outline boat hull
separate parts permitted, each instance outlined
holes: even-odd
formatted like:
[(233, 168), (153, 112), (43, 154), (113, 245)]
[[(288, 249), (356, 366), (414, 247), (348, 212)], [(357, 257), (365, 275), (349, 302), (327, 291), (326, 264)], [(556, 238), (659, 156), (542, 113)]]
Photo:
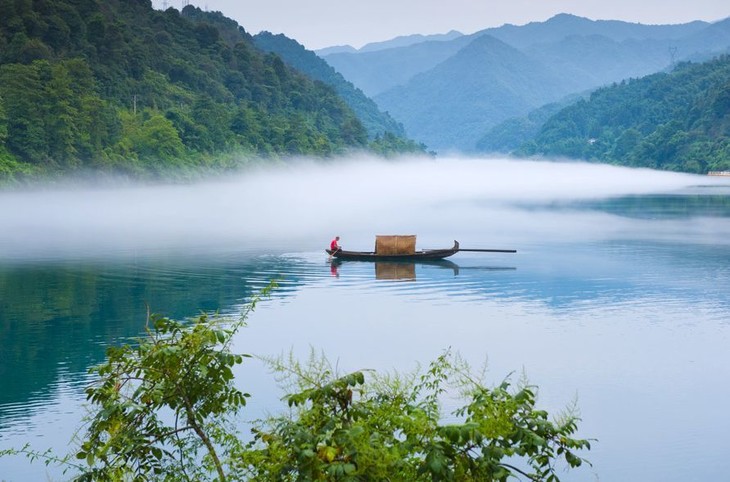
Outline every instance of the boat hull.
[(378, 261), (407, 261), (434, 260), (443, 259), (459, 252), (459, 244), (456, 240), (453, 248), (443, 249), (425, 250), (417, 251), (411, 254), (380, 254), (373, 252), (364, 252), (340, 250), (334, 251), (327, 249), (325, 251), (335, 258), (345, 260)]

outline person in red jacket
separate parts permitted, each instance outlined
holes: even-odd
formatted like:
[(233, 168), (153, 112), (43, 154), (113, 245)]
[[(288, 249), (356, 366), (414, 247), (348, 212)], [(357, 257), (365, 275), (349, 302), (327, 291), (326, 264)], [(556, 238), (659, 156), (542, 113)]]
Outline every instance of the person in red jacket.
[(340, 237), (338, 236), (337, 236), (331, 241), (330, 246), (330, 250), (334, 252), (337, 251), (341, 250), (341, 246), (339, 244)]

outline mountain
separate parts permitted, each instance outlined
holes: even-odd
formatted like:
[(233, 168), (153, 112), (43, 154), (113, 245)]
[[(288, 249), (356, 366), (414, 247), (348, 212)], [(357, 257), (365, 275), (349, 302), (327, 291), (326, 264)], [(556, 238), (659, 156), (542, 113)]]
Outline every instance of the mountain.
[(330, 65), (346, 79), (362, 90), (368, 96), (373, 97), (389, 89), (406, 83), (417, 74), (428, 71), (455, 54), (472, 40), (470, 36), (461, 36), (449, 41), (428, 41), (406, 46), (368, 52), (343, 52), (330, 54), (323, 56), (326, 61)]
[(520, 155), (576, 158), (617, 164), (687, 172), (704, 173), (713, 170), (730, 170), (730, 55), (725, 55), (704, 63), (682, 63), (669, 73), (659, 73), (598, 89), (591, 96), (559, 111), (548, 119), (533, 140), (526, 142), (516, 153)]
[(405, 47), (419, 43), (435, 41), (449, 41), (464, 35), (456, 30), (452, 30), (444, 34), (436, 34), (428, 35), (416, 34), (396, 37), (390, 40), (378, 42), (368, 43), (358, 50), (360, 53), (379, 51), (394, 48)]
[(371, 138), (389, 132), (399, 137), (405, 137), (403, 126), (399, 124), (389, 115), (380, 111), (374, 101), (364, 95), (362, 91), (356, 88), (322, 59), (313, 52), (305, 49), (301, 44), (281, 34), (275, 35), (268, 32), (261, 32), (253, 37), (254, 44), (263, 51), (275, 53), (283, 59), (287, 64), (304, 73), (313, 79), (318, 80), (334, 88), (337, 92), (353, 110), (366, 128)]
[(464, 35), (456, 30), (452, 30), (444, 34), (436, 34), (428, 35), (416, 34), (404, 36), (399, 36), (389, 40), (369, 43), (358, 49), (348, 45), (342, 45), (323, 48), (314, 51), (317, 55), (323, 58), (331, 54), (346, 53), (361, 53), (379, 51), (394, 48), (407, 47), (414, 44), (432, 41), (448, 41)]
[[(648, 39), (669, 41), (697, 35), (712, 24), (698, 21), (679, 25), (646, 25), (616, 21), (595, 21), (567, 14), (559, 14), (544, 22), (534, 22), (521, 26), (507, 24), (500, 27), (485, 29), (469, 35), (456, 35), (451, 40), (448, 33), (439, 38), (440, 42), (433, 42), (433, 37), (425, 36), (417, 43), (418, 36), (403, 37), (410, 40), (405, 46), (399, 38), (375, 44), (379, 47), (364, 53), (365, 47), (359, 51), (350, 47), (345, 50), (339, 48), (323, 49), (316, 52), (346, 78), (370, 96), (374, 96), (390, 88), (403, 84), (415, 75), (431, 69), (478, 37), (486, 35), (496, 38), (520, 50), (532, 48), (536, 53), (540, 45), (558, 44), (567, 37), (598, 36), (618, 42), (633, 39)], [(665, 50), (663, 57), (666, 63), (669, 53)]]
[(318, 56), (323, 57), (330, 54), (341, 53), (354, 53), (358, 50), (349, 45), (338, 45), (316, 50), (315, 52)]
[(711, 24), (705, 29), (687, 37), (676, 47), (679, 55), (676, 57), (682, 59), (699, 61), (706, 60), (712, 55), (724, 52), (726, 53), (730, 51), (730, 18)]
[(684, 24), (670, 25), (650, 25), (612, 20), (593, 20), (569, 14), (558, 14), (543, 22), (532, 22), (521, 26), (517, 26), (508, 24), (500, 27), (485, 29), (473, 34), (473, 36), (490, 35), (520, 49), (527, 48), (538, 44), (559, 42), (567, 36), (589, 36), (598, 35), (619, 42), (632, 39), (674, 40), (681, 39), (700, 32), (710, 25), (706, 22), (696, 21)]
[(570, 88), (562, 83), (560, 77), (546, 65), (541, 64), (518, 50), (490, 36), (481, 36), (433, 69), (417, 76), (403, 86), (395, 88), (375, 97), (379, 105), (407, 123), (407, 129), (410, 135), (420, 141), (428, 140), (429, 148), (444, 151), (454, 149), (469, 151), (490, 127), (507, 118), (520, 115), (570, 92)]
[[(562, 13), (544, 22), (535, 22), (521, 26), (507, 25), (440, 42), (426, 42), (368, 53), (346, 53), (327, 55), (325, 59), (354, 84), (373, 97), (380, 107), (404, 125), (409, 136), (437, 150), (471, 151), (488, 130), (510, 117), (526, 115), (541, 104), (560, 101), (566, 95), (579, 93), (626, 79), (640, 77), (663, 70), (684, 59), (700, 61), (726, 51), (730, 46), (728, 20), (715, 23), (695, 22), (679, 25), (646, 25), (616, 21), (595, 21)], [(488, 58), (477, 42), (484, 37), (498, 40), (514, 50), (496, 49)], [(543, 75), (543, 79), (519, 80), (516, 89), (505, 88), (513, 83), (518, 71)], [(520, 63), (519, 67), (503, 69), (511, 55)], [(537, 90), (519, 88), (530, 82), (537, 84)], [(485, 76), (481, 81), (474, 78), (476, 71)], [(492, 69), (484, 62), (494, 62)]]
[(529, 112), (526, 116), (513, 117), (501, 122), (487, 131), (485, 135), (477, 141), (476, 151), (492, 154), (496, 153), (505, 154), (513, 152), (526, 142), (536, 137), (547, 120), (564, 108), (576, 102), (583, 96), (574, 95), (553, 103), (546, 104)]
[(367, 147), (367, 134), (360, 120), (331, 87), (313, 80), (285, 64), (278, 56), (260, 51), (242, 28), (218, 12), (204, 12), (188, 4), (181, 12), (171, 8), (161, 12), (153, 9), (150, 0), (46, 0), (42, 2), (3, 2), (0, 24), (0, 177), (6, 179), (32, 174), (86, 170), (120, 171), (133, 176), (162, 176), (172, 168), (179, 172), (206, 166), (225, 167), (241, 157), (259, 155), (328, 154)]

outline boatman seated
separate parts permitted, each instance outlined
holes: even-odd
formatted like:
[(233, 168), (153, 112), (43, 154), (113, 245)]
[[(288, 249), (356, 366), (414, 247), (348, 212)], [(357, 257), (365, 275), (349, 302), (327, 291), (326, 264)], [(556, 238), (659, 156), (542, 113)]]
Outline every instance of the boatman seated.
[(333, 252), (339, 251), (341, 250), (341, 246), (339, 244), (340, 237), (336, 236), (331, 242), (330, 246), (330, 250)]

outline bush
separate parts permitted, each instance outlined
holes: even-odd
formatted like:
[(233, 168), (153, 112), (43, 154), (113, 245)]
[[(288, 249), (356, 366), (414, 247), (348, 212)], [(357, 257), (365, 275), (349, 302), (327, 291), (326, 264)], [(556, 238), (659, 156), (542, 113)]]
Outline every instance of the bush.
[[(525, 384), (512, 388), (509, 380), (489, 389), (458, 356), (445, 352), (424, 370), (407, 375), (380, 375), (362, 370), (339, 376), (325, 357), (312, 355), (305, 364), (292, 358), (267, 360), (289, 392), (285, 397), (290, 412), (255, 423), (248, 441), (241, 436), (236, 416), (245, 406), (248, 395), (234, 386), (233, 368), (249, 356), (231, 353), (231, 342), (255, 304), (255, 300), (237, 322), (203, 315), (190, 324), (150, 315), (146, 336), (136, 344), (109, 348), (106, 362), (92, 369), (98, 380), (86, 389), (90, 407), (89, 421), (74, 461), (32, 451), (29, 447), (1, 452), (0, 456), (20, 453), (67, 465), (79, 481), (159, 480), (344, 481), (369, 480), (414, 481), (504, 481), (517, 476), (536, 481), (559, 481), (555, 467), (561, 460), (570, 467), (578, 467), (585, 461), (578, 452), (591, 449), (589, 440), (573, 438), (579, 421), (571, 412), (551, 422), (547, 412), (536, 408), (535, 388)], [(446, 394), (459, 393), (463, 404), (446, 423), (439, 400)]]

